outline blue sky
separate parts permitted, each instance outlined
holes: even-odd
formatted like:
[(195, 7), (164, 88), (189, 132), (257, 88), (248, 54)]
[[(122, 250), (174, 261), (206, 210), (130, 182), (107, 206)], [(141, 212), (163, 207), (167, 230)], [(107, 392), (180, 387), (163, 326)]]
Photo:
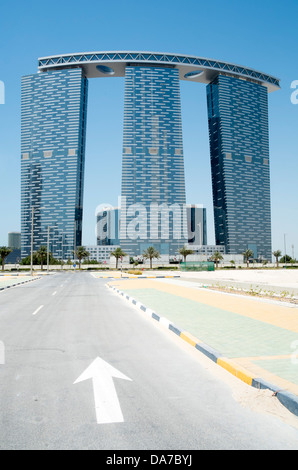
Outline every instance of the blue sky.
[[(281, 79), (281, 90), (269, 95), (269, 113), (273, 249), (284, 249), (284, 233), (288, 253), (292, 256), (292, 245), (298, 258), (298, 106), (291, 103), (291, 82), (298, 79), (297, 52), (298, 0), (285, 0), (280, 3), (269, 1), (238, 1), (162, 0), (147, 2), (132, 0), (89, 1), (65, 0), (46, 2), (29, 0), (10, 2), (0, 6), (0, 80), (5, 83), (5, 104), (0, 106), (0, 149), (1, 169), (0, 192), (0, 245), (6, 245), (8, 231), (20, 230), (20, 85), (22, 76), (37, 72), (37, 57), (74, 52), (123, 50), (181, 53), (231, 62), (265, 72)], [(95, 208), (102, 203), (116, 204), (120, 194), (124, 82), (121, 78), (90, 79), (85, 178), (83, 244), (95, 244)], [(181, 91), (187, 203), (204, 204), (207, 208), (208, 244), (214, 243), (211, 179), (205, 85), (181, 82)]]

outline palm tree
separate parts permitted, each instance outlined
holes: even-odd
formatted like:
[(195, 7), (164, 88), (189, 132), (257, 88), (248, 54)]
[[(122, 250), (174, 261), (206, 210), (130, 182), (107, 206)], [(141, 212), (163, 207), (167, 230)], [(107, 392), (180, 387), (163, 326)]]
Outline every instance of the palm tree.
[(280, 260), (281, 263), (287, 263), (292, 261), (292, 258), (288, 255), (287, 254), (283, 256)]
[(2, 271), (4, 271), (5, 260), (8, 255), (13, 251), (11, 248), (5, 246), (1, 246), (3, 247), (0, 247), (0, 255), (2, 263)]
[(244, 252), (243, 253), (244, 259), (246, 260), (247, 266), (248, 268), (249, 264), (249, 257), (250, 259), (253, 255), (254, 254), (252, 250), (248, 249)]
[(192, 250), (188, 248), (186, 247), (188, 246), (184, 246), (184, 247), (179, 249), (178, 251), (184, 258), (184, 262), (186, 262), (186, 257), (189, 255), (193, 254), (193, 250)]
[(216, 251), (216, 253), (215, 251), (211, 257), (211, 261), (212, 259), (216, 264), (216, 268), (218, 268), (218, 265), (219, 261), (223, 259), (223, 257), (220, 252)]
[(90, 254), (86, 249), (84, 246), (79, 246), (76, 251), (76, 255), (79, 261), (79, 269), (81, 269), (81, 263), (82, 259), (87, 258)]
[(47, 247), (45, 246), (40, 246), (36, 254), (37, 255), (41, 265), (41, 270), (43, 270), (43, 265), (45, 260), (47, 256)]
[(277, 250), (272, 253), (276, 259), (276, 265), (278, 269), (279, 266), (279, 258), (281, 255), (282, 254), (280, 250)]
[(150, 260), (150, 269), (152, 269), (152, 261), (155, 257), (156, 259), (160, 258), (160, 254), (153, 246), (149, 246), (143, 253), (143, 257)]
[(126, 256), (126, 253), (120, 248), (122, 247), (120, 247), (116, 248), (113, 252), (109, 253), (116, 258), (116, 269), (118, 269), (118, 261), (121, 257)]

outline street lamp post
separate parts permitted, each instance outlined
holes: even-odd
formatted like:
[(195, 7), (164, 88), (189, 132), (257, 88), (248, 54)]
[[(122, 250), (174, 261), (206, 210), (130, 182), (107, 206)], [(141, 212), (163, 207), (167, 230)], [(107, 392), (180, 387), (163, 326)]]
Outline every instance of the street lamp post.
[(62, 230), (61, 241), (61, 271), (63, 268), (63, 232)]
[(47, 241), (47, 273), (49, 273), (49, 245), (50, 229), (51, 227), (49, 226), (48, 225)]
[(73, 263), (75, 269), (76, 259), (76, 221), (75, 219), (74, 226), (74, 261)]
[(34, 243), (33, 245), (34, 222), (34, 207), (32, 207), (32, 211), (31, 226), (31, 277), (33, 274), (33, 251)]

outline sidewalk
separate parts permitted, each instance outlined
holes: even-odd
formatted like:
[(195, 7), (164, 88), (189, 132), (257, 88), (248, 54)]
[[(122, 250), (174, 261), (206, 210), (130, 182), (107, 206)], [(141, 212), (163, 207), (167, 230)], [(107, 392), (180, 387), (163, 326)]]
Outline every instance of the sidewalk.
[(145, 279), (166, 278), (180, 278), (180, 272), (179, 274), (173, 273), (175, 274), (163, 274), (145, 271), (144, 273), (138, 275), (132, 274), (127, 273), (129, 272), (113, 271), (108, 271), (107, 275), (102, 273), (102, 272), (97, 273), (95, 272), (91, 273), (92, 276), (96, 278), (105, 279), (123, 279), (121, 280), (130, 279)]
[(35, 277), (27, 275), (10, 275), (4, 274), (6, 275), (0, 275), (0, 291), (6, 288), (8, 288), (12, 287), (32, 281), (37, 279), (39, 278), (35, 276)]
[(139, 302), (138, 306), (158, 320), (167, 324), (170, 329), (237, 377), (250, 385), (259, 388), (268, 388), (274, 391), (281, 402), (298, 417), (298, 305), (215, 291), (204, 287), (198, 282), (182, 279), (162, 279), (116, 280), (108, 283), (109, 287), (124, 293), (127, 300)]

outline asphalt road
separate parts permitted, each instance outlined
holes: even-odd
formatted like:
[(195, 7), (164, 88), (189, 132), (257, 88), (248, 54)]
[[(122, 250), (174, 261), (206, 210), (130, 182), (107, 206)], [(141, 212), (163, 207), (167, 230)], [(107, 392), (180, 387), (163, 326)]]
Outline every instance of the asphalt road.
[[(266, 449), (298, 449), (298, 430), (274, 417), (254, 412), (235, 401), (230, 387), (201, 364), (199, 358), (175, 335), (163, 329), (105, 286), (106, 281), (94, 278), (88, 273), (75, 272), (46, 276), (39, 280), (0, 292), (0, 339), (5, 347), (5, 363), (0, 365), (0, 449), (60, 449), (137, 450)], [(112, 379), (110, 367), (114, 367)]]

